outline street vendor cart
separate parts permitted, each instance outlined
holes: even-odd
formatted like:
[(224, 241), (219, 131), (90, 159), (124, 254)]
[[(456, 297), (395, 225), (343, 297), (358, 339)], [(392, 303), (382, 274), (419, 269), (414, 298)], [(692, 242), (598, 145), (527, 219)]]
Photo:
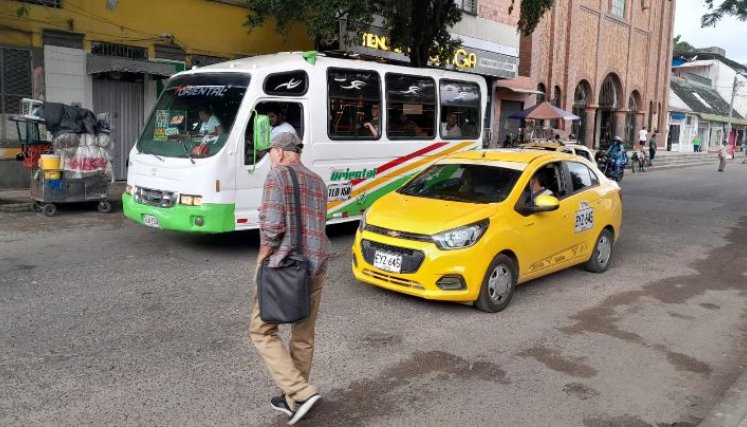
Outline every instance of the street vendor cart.
[[(108, 199), (108, 191), (111, 169), (108, 150), (112, 144), (107, 134), (76, 132), (83, 129), (73, 129), (69, 118), (75, 115), (66, 110), (64, 115), (68, 121), (64, 126), (48, 123), (50, 119), (44, 119), (41, 101), (25, 99), (21, 101), (23, 114), (11, 116), (10, 120), (16, 123), (16, 127), (21, 145), (21, 152), (18, 157), (30, 171), (30, 194), (34, 210), (51, 217), (57, 212), (57, 205), (66, 203), (97, 202), (98, 211), (102, 213), (111, 213), (112, 206)], [(41, 137), (51, 128), (56, 131), (51, 141)], [(58, 103), (55, 108), (61, 109)]]

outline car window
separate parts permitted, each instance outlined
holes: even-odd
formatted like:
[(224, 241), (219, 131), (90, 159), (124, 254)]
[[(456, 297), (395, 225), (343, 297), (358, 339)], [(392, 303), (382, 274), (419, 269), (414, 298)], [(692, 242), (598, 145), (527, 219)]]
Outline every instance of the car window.
[(419, 174), (397, 191), (401, 194), (420, 197), (471, 203), (495, 203), (503, 201), (511, 191), (521, 175), (521, 171), (496, 166), (469, 164), (436, 164), (428, 168)]
[(577, 149), (576, 152), (576, 154), (588, 160), (592, 160), (591, 159), (589, 152), (586, 151), (581, 149)]
[(567, 164), (571, 179), (572, 192), (574, 193), (598, 184), (598, 181), (596, 176), (586, 165), (575, 162), (568, 162)]

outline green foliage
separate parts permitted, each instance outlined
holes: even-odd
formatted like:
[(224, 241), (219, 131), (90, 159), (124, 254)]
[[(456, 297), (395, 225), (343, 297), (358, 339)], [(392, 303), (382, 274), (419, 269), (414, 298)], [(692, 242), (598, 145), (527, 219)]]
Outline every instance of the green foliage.
[[(518, 24), (518, 29), (522, 35), (527, 36), (531, 35), (534, 31), (545, 13), (551, 9), (555, 3), (555, 0), (520, 0), (520, 16)], [(513, 12), (516, 0), (512, 0), (509, 9), (509, 15)]]
[(318, 47), (321, 42), (339, 37), (341, 20), (345, 21), (346, 31), (360, 35), (374, 20), (375, 15), (383, 18), (383, 26), (390, 34), (392, 48), (398, 48), (409, 54), (412, 64), (416, 66), (426, 66), (429, 56), (438, 56), (443, 60), (451, 55), (460, 42), (451, 39), (448, 29), (461, 20), (461, 11), (452, 0), (247, 0), (250, 13), (245, 24), (250, 30), (264, 25), (270, 20), (274, 21), (276, 32), (285, 37), (294, 24), (303, 23), (310, 38), (314, 39)]
[(692, 45), (685, 41), (681, 40), (681, 35), (678, 35), (673, 38), (673, 51), (680, 52), (691, 52), (695, 49)]
[(718, 6), (714, 7), (714, 0), (704, 0), (710, 12), (702, 16), (701, 21), (701, 26), (704, 27), (715, 26), (724, 16), (728, 15), (736, 17), (740, 21), (747, 21), (747, 0), (725, 0)]

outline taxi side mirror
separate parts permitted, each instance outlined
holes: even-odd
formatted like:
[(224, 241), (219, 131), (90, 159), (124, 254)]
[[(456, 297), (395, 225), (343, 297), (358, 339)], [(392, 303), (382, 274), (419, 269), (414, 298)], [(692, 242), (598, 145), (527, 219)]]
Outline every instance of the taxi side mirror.
[(534, 200), (534, 204), (529, 205), (524, 208), (524, 212), (528, 214), (553, 211), (559, 209), (559, 201), (556, 197), (549, 195), (542, 194), (537, 196)]

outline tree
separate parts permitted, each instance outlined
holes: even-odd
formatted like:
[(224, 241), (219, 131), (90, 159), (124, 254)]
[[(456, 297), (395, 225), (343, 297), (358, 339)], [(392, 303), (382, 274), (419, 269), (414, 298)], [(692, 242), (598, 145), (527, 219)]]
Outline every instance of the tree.
[(714, 7), (714, 0), (704, 0), (710, 12), (703, 15), (701, 19), (701, 26), (704, 27), (715, 26), (719, 20), (726, 15), (730, 15), (735, 17), (741, 21), (747, 21), (747, 0), (725, 0), (718, 6)]
[[(245, 24), (250, 30), (263, 25), (270, 19), (274, 19), (276, 32), (286, 37), (293, 24), (304, 23), (308, 33), (318, 48), (323, 41), (340, 37), (340, 21), (344, 19), (347, 31), (358, 35), (374, 22), (375, 15), (383, 19), (382, 26), (389, 33), (391, 48), (400, 50), (408, 55), (413, 66), (422, 67), (427, 65), (429, 58), (437, 57), (442, 63), (452, 56), (461, 41), (452, 37), (448, 30), (461, 20), (462, 12), (453, 0), (246, 0), (250, 13)], [(543, 16), (555, 5), (555, 0), (518, 0), (521, 2), (518, 29), (525, 36), (531, 35)], [(513, 13), (516, 0), (512, 0), (508, 13)]]
[(383, 28), (389, 33), (391, 49), (399, 49), (409, 56), (411, 64), (417, 67), (425, 67), (430, 57), (438, 57), (442, 63), (451, 56), (461, 41), (453, 39), (447, 30), (461, 20), (462, 13), (453, 0), (248, 0), (249, 15), (245, 24), (250, 30), (263, 25), (270, 19), (275, 20), (275, 31), (286, 37), (293, 24), (304, 23), (308, 34), (318, 47), (323, 40), (328, 40), (340, 36), (340, 20), (344, 21), (347, 31), (358, 35), (374, 22), (375, 15), (383, 19)]
[[(518, 24), (518, 29), (524, 36), (528, 36), (532, 34), (542, 18), (548, 10), (549, 11), (553, 6), (556, 0), (521, 0), (520, 11), (520, 16)], [(511, 0), (511, 4), (509, 8), (509, 15), (513, 12), (516, 0)]]
[(688, 43), (688, 42), (681, 40), (681, 35), (678, 35), (673, 38), (673, 51), (680, 52), (690, 52), (694, 51), (695, 47)]

